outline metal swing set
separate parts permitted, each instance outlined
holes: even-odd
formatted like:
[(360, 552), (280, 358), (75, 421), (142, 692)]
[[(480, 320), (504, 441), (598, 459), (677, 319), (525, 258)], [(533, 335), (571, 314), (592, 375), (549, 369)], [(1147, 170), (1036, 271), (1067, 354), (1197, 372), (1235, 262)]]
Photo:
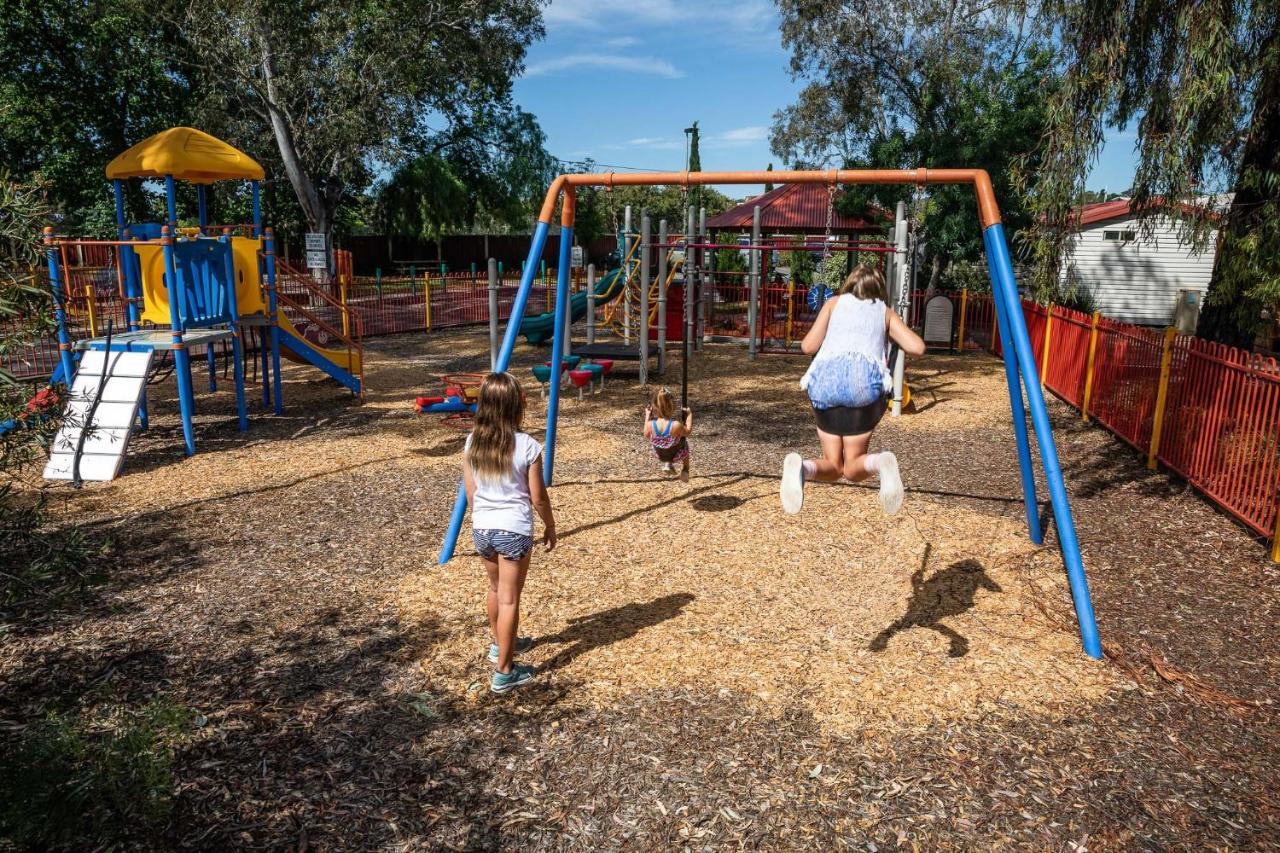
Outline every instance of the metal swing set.
[[(1044, 532), (1040, 516), (1026, 416), (1028, 407), (1048, 490), (1084, 653), (1098, 660), (1102, 651), (1075, 527), (1035, 359), (1021, 307), (998, 203), (987, 171), (978, 169), (920, 169), (892, 170), (833, 170), (765, 172), (677, 172), (570, 174), (558, 176), (549, 187), (532, 236), (530, 252), (511, 313), (516, 322), (508, 322), (494, 369), (505, 372), (509, 367), (518, 332), (557, 204), (562, 200), (560, 254), (557, 277), (555, 327), (551, 360), (552, 375), (560, 375), (568, 332), (569, 276), (576, 187), (735, 185), (773, 183), (819, 183), (834, 187), (847, 184), (912, 184), (921, 190), (928, 185), (971, 185), (974, 190), (993, 290), (1019, 464), (1029, 539), (1036, 544), (1043, 544)], [(549, 486), (553, 481), (560, 396), (559, 382), (550, 385), (543, 466), (543, 479)], [(447, 563), (454, 554), (467, 507), (466, 492), (460, 483), (438, 562)], [(692, 289), (686, 288), (684, 347), (687, 354), (695, 317), (691, 307)], [(641, 346), (647, 349), (648, 334), (641, 336)], [(695, 234), (691, 220), (687, 234)]]

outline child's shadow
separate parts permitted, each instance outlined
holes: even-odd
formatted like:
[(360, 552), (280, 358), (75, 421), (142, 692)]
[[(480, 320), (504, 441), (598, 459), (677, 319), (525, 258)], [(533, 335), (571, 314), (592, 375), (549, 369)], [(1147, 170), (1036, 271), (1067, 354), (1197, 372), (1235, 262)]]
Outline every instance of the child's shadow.
[(970, 558), (953, 564), (925, 580), (923, 567), (914, 572), (911, 580), (912, 590), (906, 613), (876, 636), (868, 647), (871, 651), (882, 652), (886, 650), (889, 640), (899, 632), (913, 628), (926, 628), (939, 632), (950, 641), (949, 656), (960, 657), (968, 653), (969, 643), (966, 638), (938, 620), (961, 614), (973, 607), (978, 587), (993, 592), (1002, 592), (1002, 588), (988, 576), (982, 564)]
[(629, 638), (643, 630), (680, 615), (683, 608), (696, 597), (689, 593), (676, 593), (644, 603), (631, 603), (570, 620), (570, 625), (556, 635), (539, 638), (538, 646), (556, 643), (566, 646), (539, 667), (540, 670), (547, 671), (565, 666), (581, 655)]

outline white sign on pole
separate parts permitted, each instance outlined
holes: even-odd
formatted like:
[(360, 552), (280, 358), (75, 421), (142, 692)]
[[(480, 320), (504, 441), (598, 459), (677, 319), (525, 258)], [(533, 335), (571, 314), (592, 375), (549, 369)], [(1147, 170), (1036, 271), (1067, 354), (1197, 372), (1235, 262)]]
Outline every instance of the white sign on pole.
[(322, 250), (315, 251), (311, 250), (306, 250), (306, 265), (308, 269), (328, 269), (328, 255), (326, 251)]
[(585, 266), (585, 252), (584, 247), (576, 245), (571, 247), (571, 267), (580, 268)]
[(305, 248), (308, 252), (317, 251), (325, 251), (327, 248), (325, 234), (321, 233), (308, 232), (304, 234)]

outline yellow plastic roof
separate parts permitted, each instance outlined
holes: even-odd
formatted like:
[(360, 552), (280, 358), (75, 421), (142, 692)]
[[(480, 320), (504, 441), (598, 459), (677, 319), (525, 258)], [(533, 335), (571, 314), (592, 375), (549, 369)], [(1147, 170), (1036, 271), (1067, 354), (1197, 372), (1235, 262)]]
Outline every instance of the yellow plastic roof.
[(208, 134), (190, 127), (174, 127), (143, 140), (115, 158), (107, 166), (105, 172), (108, 179), (121, 179), (137, 177), (163, 177), (171, 174), (175, 179), (196, 183), (209, 183), (222, 180), (263, 180), (265, 171), (257, 162), (239, 150)]

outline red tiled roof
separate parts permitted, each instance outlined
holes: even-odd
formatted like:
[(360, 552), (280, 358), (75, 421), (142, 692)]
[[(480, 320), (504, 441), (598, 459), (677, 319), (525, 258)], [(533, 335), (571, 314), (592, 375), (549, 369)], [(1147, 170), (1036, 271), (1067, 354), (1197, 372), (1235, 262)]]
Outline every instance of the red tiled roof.
[[(1131, 199), (1118, 199), (1110, 201), (1087, 204), (1079, 208), (1080, 220), (1080, 227), (1104, 221), (1131, 216), (1136, 212)], [(1194, 215), (1203, 212), (1204, 208), (1185, 202), (1178, 205), (1183, 213)], [(1155, 206), (1163, 203), (1162, 198), (1152, 198), (1148, 204)], [(1216, 218), (1218, 214), (1214, 210), (1209, 210), (1210, 217)]]
[[(752, 228), (753, 208), (761, 207), (761, 225), (763, 231), (824, 231), (827, 224), (828, 187), (821, 184), (787, 184), (744, 202), (709, 219), (707, 224), (709, 229), (748, 229)], [(832, 232), (881, 231), (889, 217), (887, 212), (869, 207), (862, 218), (845, 216), (836, 211), (832, 218)]]

